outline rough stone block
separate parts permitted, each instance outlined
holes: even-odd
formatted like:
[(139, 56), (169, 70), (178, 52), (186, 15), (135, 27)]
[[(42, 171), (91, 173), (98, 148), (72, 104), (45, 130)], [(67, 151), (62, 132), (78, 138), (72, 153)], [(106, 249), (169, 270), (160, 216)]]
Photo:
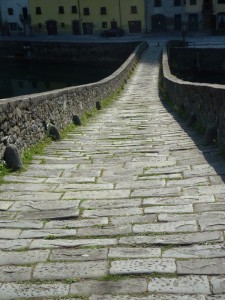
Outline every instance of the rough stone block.
[(122, 247), (118, 248), (110, 248), (109, 251), (108, 257), (113, 259), (118, 258), (151, 258), (155, 257), (159, 258), (161, 255), (161, 249), (159, 248), (150, 248), (128, 247)]
[(177, 245), (194, 244), (204, 242), (222, 242), (223, 240), (223, 234), (220, 232), (215, 231), (213, 232), (206, 232), (194, 233), (188, 234), (190, 233), (182, 234), (163, 235), (145, 236), (124, 237), (120, 239), (119, 240), (119, 244), (122, 245), (126, 245), (128, 244), (132, 245), (141, 244), (160, 244), (164, 245), (169, 244), (179, 244)]
[(58, 262), (50, 263), (40, 263), (35, 266), (33, 273), (33, 278), (43, 280), (59, 280), (71, 278), (88, 278), (104, 276), (108, 274), (108, 266), (107, 262), (103, 261), (86, 261), (82, 262), (76, 262), (62, 263)]
[(193, 231), (194, 232), (198, 231), (198, 229), (197, 225), (195, 221), (187, 221), (181, 222), (183, 221), (177, 221), (179, 222), (174, 222), (160, 223), (152, 224), (134, 225), (133, 228), (133, 232), (136, 233), (156, 232), (168, 233), (173, 232), (171, 233), (182, 232), (189, 232)]
[(54, 251), (53, 249), (49, 258), (52, 261), (89, 261), (106, 260), (107, 258), (108, 253), (108, 249), (55, 249)]
[(110, 274), (139, 274), (144, 273), (148, 274), (155, 273), (174, 273), (176, 272), (176, 268), (175, 261), (172, 259), (132, 259), (134, 260), (128, 259), (130, 260), (120, 260), (116, 261), (116, 260), (111, 262)]
[(199, 259), (189, 260), (177, 261), (177, 273), (180, 274), (201, 274), (210, 275), (225, 274), (225, 262), (224, 258), (211, 258), (209, 259)]
[(92, 281), (79, 282), (71, 284), (71, 288), (70, 293), (74, 294), (83, 295), (91, 295), (95, 294), (102, 295), (109, 293), (115, 294), (113, 293), (125, 294), (142, 293), (146, 292), (147, 288), (147, 281), (144, 279), (137, 279), (139, 278), (134, 279), (130, 278), (130, 279), (119, 280), (115, 281), (98, 281), (90, 280)]
[(191, 204), (186, 204), (188, 205), (182, 204), (184, 205), (177, 205), (171, 206), (173, 205), (163, 206), (153, 206), (145, 208), (144, 211), (146, 214), (149, 213), (191, 213), (193, 212), (193, 208)]
[(3, 300), (4, 299), (18, 299), (25, 298), (32, 299), (32, 297), (63, 297), (68, 295), (69, 293), (69, 285), (64, 284), (60, 283), (48, 284), (44, 284), (14, 283), (3, 283), (0, 287), (0, 294)]
[(207, 278), (207, 276), (183, 276), (185, 277), (173, 278), (154, 278), (150, 279), (148, 286), (148, 291), (153, 293), (184, 294), (211, 294), (209, 282)]
[(0, 281), (3, 282), (24, 281), (31, 280), (32, 267), (16, 266), (1, 266), (0, 269)]
[(39, 262), (43, 262), (47, 261), (50, 251), (48, 250), (36, 250), (32, 251), (27, 251), (17, 252), (13, 251), (7, 252), (0, 251), (0, 264), (1, 266), (6, 265), (14, 265), (33, 264)]

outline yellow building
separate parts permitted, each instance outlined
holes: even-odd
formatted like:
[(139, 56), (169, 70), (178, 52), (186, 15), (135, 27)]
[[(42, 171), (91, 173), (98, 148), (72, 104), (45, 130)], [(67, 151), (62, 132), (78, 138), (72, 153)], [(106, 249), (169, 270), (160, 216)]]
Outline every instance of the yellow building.
[(122, 28), (127, 33), (140, 33), (145, 31), (145, 23), (144, 0), (83, 0), (29, 0), (30, 4), (30, 11), (32, 23), (32, 28), (34, 33), (46, 32), (50, 35), (61, 33), (86, 34), (99, 34), (104, 30), (115, 28)]

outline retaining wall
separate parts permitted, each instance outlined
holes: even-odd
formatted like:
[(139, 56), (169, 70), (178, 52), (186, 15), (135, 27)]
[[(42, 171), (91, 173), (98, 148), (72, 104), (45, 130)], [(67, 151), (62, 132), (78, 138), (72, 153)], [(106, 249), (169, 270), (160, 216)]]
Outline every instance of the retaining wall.
[(163, 79), (163, 83), (164, 87), (168, 93), (170, 100), (181, 110), (185, 111), (189, 116), (189, 117), (195, 115), (198, 122), (204, 129), (207, 129), (215, 126), (217, 129), (217, 140), (220, 147), (225, 147), (225, 85), (214, 84), (196, 83), (181, 80), (171, 74), (168, 61), (168, 57), (166, 51), (164, 49), (162, 60)]
[[(42, 122), (44, 120), (46, 121), (53, 120), (56, 126), (61, 130), (72, 121), (72, 115), (76, 114), (80, 116), (84, 113), (92, 109), (96, 106), (96, 100), (101, 102), (123, 86), (131, 71), (134, 67), (143, 51), (148, 47), (148, 43), (143, 43), (136, 47), (132, 54), (128, 58), (112, 75), (98, 82), (90, 84), (50, 91), (44, 93), (22, 96), (0, 100), (0, 140), (6, 136), (11, 136), (19, 149), (25, 149), (36, 143), (44, 138), (45, 134)], [(1, 152), (5, 149), (2, 142), (0, 148)]]

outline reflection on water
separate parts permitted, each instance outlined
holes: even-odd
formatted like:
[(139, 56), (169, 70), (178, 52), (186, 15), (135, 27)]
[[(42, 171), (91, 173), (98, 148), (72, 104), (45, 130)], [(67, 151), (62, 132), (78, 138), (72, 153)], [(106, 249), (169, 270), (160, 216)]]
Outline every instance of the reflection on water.
[(225, 72), (209, 71), (203, 71), (181, 70), (183, 71), (173, 72), (178, 78), (179, 78), (185, 81), (195, 82), (204, 83), (215, 84), (219, 84), (224, 85), (225, 83)]
[(82, 66), (69, 63), (63, 64), (59, 64), (42, 62), (34, 63), (30, 62), (26, 63), (18, 62), (6, 62), (0, 61), (0, 99), (29, 94), (36, 93), (73, 86), (99, 81), (112, 73), (119, 66), (87, 66), (89, 65)]

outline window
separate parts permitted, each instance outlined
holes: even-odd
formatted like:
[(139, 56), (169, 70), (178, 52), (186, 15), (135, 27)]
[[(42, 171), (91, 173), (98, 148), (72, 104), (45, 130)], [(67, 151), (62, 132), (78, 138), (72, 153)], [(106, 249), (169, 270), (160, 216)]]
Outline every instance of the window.
[(190, 5), (196, 5), (196, 0), (190, 0)]
[(58, 9), (58, 13), (60, 14), (64, 14), (64, 6), (59, 6)]
[(42, 11), (41, 13), (41, 7), (36, 7), (36, 13), (37, 15), (41, 15)]
[(63, 21), (61, 24), (61, 28), (64, 28), (65, 27), (65, 23)]
[(133, 14), (137, 14), (137, 6), (131, 6), (131, 13)]
[(181, 6), (181, 0), (174, 0), (174, 6)]
[(107, 22), (102, 22), (102, 28), (105, 28), (103, 29), (107, 28)]
[(38, 28), (42, 29), (40, 28), (42, 28), (42, 23), (38, 23)]
[(102, 15), (106, 15), (107, 14), (106, 7), (101, 7), (100, 10), (100, 14)]
[(71, 12), (74, 14), (77, 14), (77, 6), (72, 6), (71, 8)]
[(157, 7), (161, 7), (161, 0), (154, 0), (154, 6)]
[(174, 17), (174, 30), (176, 31), (180, 31), (182, 28), (182, 16), (180, 14), (176, 14)]
[(218, 0), (218, 4), (225, 4), (225, 0)]
[(17, 31), (18, 28), (17, 23), (9, 23), (10, 31)]
[(84, 8), (83, 10), (83, 14), (86, 15), (90, 15), (90, 13), (89, 8)]
[(13, 15), (14, 14), (13, 9), (14, 8), (8, 8), (8, 15)]

